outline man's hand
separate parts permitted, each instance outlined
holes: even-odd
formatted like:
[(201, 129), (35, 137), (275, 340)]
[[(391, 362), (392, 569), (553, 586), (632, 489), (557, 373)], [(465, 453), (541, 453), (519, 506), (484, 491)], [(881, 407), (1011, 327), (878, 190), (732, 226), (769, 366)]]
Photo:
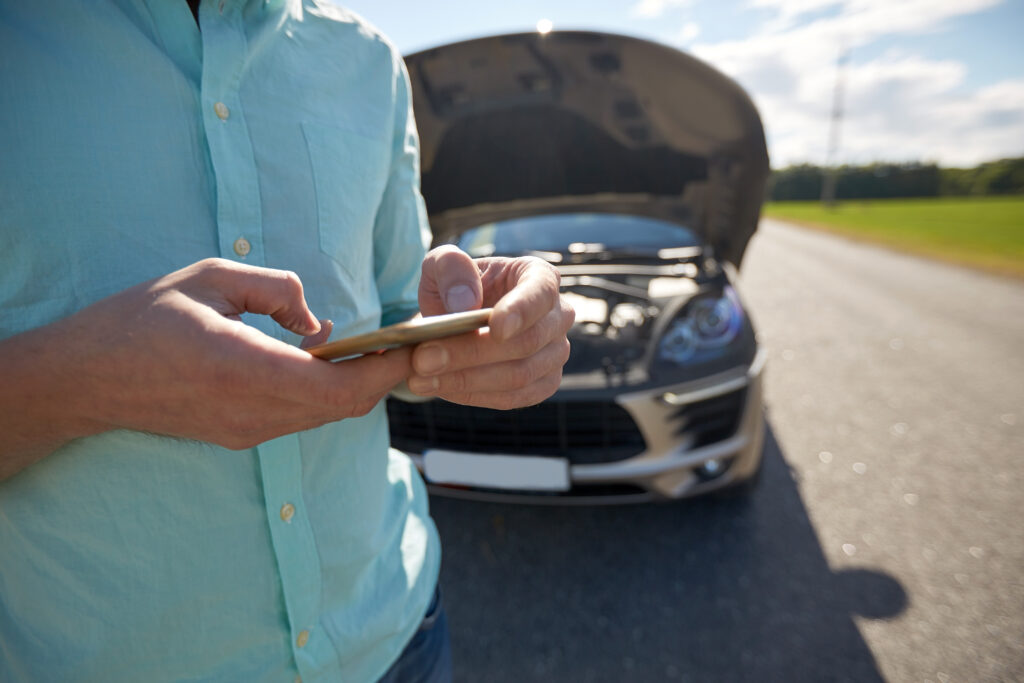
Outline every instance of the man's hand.
[(278, 436), (365, 413), (411, 372), (409, 349), (401, 349), (333, 365), (270, 337), (239, 321), (241, 312), (265, 314), (290, 331), (320, 339), (325, 331), (307, 306), (299, 279), (292, 273), (210, 259), (105, 299), (66, 319), (0, 342), (0, 373), (6, 378), (0, 392), (0, 480), (71, 439), (116, 428), (129, 428), (208, 441), (233, 449), (249, 447)]
[(420, 344), (413, 353), (414, 374), (408, 381), (409, 388), (416, 394), (442, 397), (456, 403), (502, 409), (521, 407), (536, 404), (553, 394), (559, 385), (563, 366), (570, 355), (566, 335), (574, 320), (574, 310), (559, 296), (559, 272), (538, 258), (487, 258), (473, 259), (455, 247), (445, 246), (432, 250), (424, 260), (419, 297), (420, 310), (425, 316), (476, 309), (486, 305), (494, 307), (489, 329)]

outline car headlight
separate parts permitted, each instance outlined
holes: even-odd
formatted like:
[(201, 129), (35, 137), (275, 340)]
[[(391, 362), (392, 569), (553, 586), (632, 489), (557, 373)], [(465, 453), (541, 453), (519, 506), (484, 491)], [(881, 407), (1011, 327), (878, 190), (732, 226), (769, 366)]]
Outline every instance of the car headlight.
[(731, 286), (726, 285), (720, 295), (708, 295), (698, 296), (685, 307), (683, 312), (669, 327), (659, 343), (659, 356), (663, 359), (679, 363), (687, 361), (702, 349), (712, 349), (725, 346), (736, 338), (742, 327), (743, 312), (736, 294)]

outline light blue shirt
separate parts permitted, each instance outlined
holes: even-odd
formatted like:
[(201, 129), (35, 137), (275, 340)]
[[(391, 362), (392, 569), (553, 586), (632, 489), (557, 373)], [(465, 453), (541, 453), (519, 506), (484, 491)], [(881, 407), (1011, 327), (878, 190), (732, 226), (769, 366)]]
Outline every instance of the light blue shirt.
[[(335, 321), (334, 338), (370, 330), (415, 313), (419, 266), (429, 237), (418, 185), (418, 148), (405, 69), (394, 48), (366, 24), (326, 2), (202, 1), (200, 33), (184, 0), (0, 0), (0, 338), (52, 322), (118, 291), (213, 255), (298, 273), (314, 314)], [(419, 624), (436, 583), (441, 552), (421, 480), (407, 458), (389, 450), (385, 411), (378, 405), (368, 416), (281, 438), (244, 452), (122, 429), (75, 441), (0, 484), (0, 680), (59, 681), (237, 680), (242, 681), (373, 681), (389, 667)], [(276, 339), (300, 341), (265, 317), (245, 320)]]

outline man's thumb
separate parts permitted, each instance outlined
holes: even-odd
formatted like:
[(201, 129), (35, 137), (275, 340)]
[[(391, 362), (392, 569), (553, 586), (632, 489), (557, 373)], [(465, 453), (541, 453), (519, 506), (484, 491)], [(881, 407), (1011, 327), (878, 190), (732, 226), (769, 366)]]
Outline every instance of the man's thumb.
[(481, 307), (483, 300), (483, 290), (479, 270), (471, 258), (464, 252), (452, 245), (445, 245), (429, 252), (423, 262), (419, 299), (420, 310), (424, 316), (438, 315), (477, 309)]

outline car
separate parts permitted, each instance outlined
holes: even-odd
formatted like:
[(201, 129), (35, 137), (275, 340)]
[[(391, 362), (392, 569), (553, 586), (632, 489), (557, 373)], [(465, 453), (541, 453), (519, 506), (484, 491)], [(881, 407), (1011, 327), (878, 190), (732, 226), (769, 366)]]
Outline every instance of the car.
[(433, 493), (467, 498), (534, 503), (608, 503), (679, 499), (715, 491), (750, 491), (761, 468), (765, 423), (762, 394), (765, 355), (736, 287), (737, 270), (758, 222), (769, 169), (764, 133), (756, 108), (741, 87), (705, 63), (665, 45), (615, 34), (573, 31), (492, 36), (431, 48), (406, 57), (421, 142), (422, 188), (436, 245), (454, 243), (473, 256), (530, 255), (544, 259), (560, 270), (562, 291), (577, 312), (570, 334), (571, 351), (558, 392), (538, 405), (511, 411), (491, 410), (396, 393), (387, 402), (392, 447), (410, 455)]

